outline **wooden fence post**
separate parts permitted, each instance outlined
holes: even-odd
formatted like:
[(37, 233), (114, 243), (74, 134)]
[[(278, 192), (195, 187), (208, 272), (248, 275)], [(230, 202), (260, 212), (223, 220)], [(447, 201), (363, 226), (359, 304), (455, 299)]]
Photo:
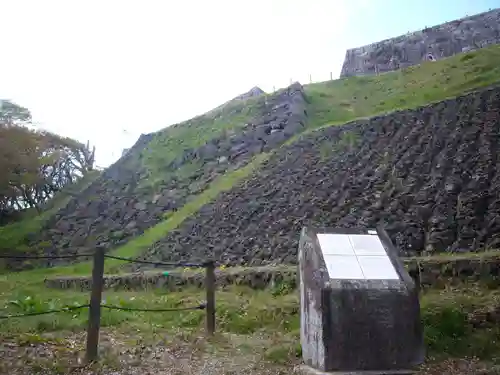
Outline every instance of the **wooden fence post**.
[(98, 347), (100, 323), (101, 307), (101, 302), (104, 283), (103, 274), (104, 276), (104, 264), (105, 258), (104, 247), (98, 246), (95, 250), (92, 274), (92, 287), (89, 310), (86, 350), (86, 358), (87, 362), (92, 362), (96, 360), (98, 355)]
[(414, 282), (415, 282), (418, 295), (420, 296), (422, 284), (422, 279), (421, 281), (422, 275), (422, 268), (420, 263), (417, 259), (416, 264), (416, 272)]
[(208, 335), (212, 336), (215, 331), (215, 268), (215, 262), (210, 260), (207, 264), (206, 271), (205, 288), (206, 286), (206, 327)]

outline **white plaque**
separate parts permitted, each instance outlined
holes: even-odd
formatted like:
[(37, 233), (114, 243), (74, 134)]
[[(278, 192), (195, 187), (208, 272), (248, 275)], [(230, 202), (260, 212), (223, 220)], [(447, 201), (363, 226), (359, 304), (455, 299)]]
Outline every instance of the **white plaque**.
[(342, 234), (328, 234), (324, 233), (317, 235), (327, 269), (331, 279), (348, 280), (399, 280), (399, 277), (381, 241), (377, 235), (369, 234), (358, 234), (354, 235)]

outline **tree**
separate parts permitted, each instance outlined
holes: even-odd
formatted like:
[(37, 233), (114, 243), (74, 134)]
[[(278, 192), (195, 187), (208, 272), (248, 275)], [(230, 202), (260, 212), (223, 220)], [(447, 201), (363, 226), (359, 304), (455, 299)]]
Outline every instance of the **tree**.
[(38, 131), (30, 128), (31, 115), (29, 110), (9, 101), (0, 101), (0, 216), (6, 216), (14, 211), (18, 211), (31, 207), (38, 209), (45, 202), (65, 186), (75, 182), (94, 168), (95, 147), (91, 149), (89, 143), (85, 145), (75, 140), (45, 131)]
[(21, 125), (26, 124), (31, 122), (31, 115), (30, 111), (26, 108), (20, 106), (7, 100), (0, 99), (0, 126), (5, 125)]

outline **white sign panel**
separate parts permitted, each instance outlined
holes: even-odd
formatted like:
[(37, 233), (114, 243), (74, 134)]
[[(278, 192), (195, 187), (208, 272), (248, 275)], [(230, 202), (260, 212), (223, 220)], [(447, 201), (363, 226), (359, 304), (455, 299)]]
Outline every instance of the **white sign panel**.
[(380, 240), (377, 235), (373, 234), (354, 235), (340, 234), (317, 234), (318, 239), (328, 271), (330, 278), (335, 279), (372, 280), (399, 280), (399, 277)]

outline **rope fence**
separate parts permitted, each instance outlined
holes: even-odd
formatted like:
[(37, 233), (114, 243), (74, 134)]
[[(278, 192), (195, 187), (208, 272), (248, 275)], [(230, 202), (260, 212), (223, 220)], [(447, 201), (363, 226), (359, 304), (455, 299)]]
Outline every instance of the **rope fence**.
[(143, 260), (138, 260), (127, 258), (109, 255), (105, 255), (104, 257), (110, 259), (125, 261), (134, 263), (145, 264), (149, 264), (157, 266), (181, 267), (199, 268), (203, 268), (206, 267), (208, 262), (206, 263), (194, 263), (176, 262), (178, 263), (172, 262), (149, 261)]
[[(15, 318), (19, 318), (58, 313), (62, 313), (81, 309), (88, 308), (89, 312), (87, 332), (86, 351), (86, 358), (89, 363), (97, 360), (101, 313), (102, 309), (125, 311), (126, 312), (150, 312), (154, 313), (163, 312), (170, 312), (204, 310), (206, 311), (206, 331), (209, 336), (213, 335), (215, 331), (215, 262), (211, 261), (207, 261), (202, 263), (167, 262), (139, 260), (109, 255), (105, 254), (103, 247), (98, 247), (94, 253), (49, 256), (0, 255), (0, 259), (13, 259), (30, 260), (53, 259), (63, 259), (85, 257), (93, 257), (92, 280), (92, 286), (90, 299), (90, 303), (85, 305), (72, 306), (56, 309), (38, 312), (20, 314), (4, 315), (0, 315), (0, 320)], [(206, 272), (205, 280), (206, 296), (206, 302), (195, 306), (172, 308), (147, 309), (145, 308), (132, 308), (112, 305), (102, 304), (102, 296), (104, 285), (104, 264), (106, 258), (133, 263), (148, 264), (157, 266), (205, 268)]]
[(206, 304), (201, 304), (197, 306), (196, 306), (177, 308), (154, 309), (149, 309), (131, 308), (109, 305), (101, 305), (101, 308), (104, 308), (112, 310), (118, 310), (132, 312), (164, 312), (183, 311), (202, 310), (206, 309)]
[(64, 255), (54, 256), (36, 256), (14, 255), (0, 255), (0, 259), (21, 259), (28, 260), (33, 259), (31, 260), (53, 259), (65, 259), (83, 257), (91, 257), (95, 254), (91, 253), (83, 253), (81, 254)]
[(80, 305), (78, 306), (67, 307), (60, 309), (50, 310), (39, 312), (21, 314), (7, 315), (0, 316), (0, 320), (1, 319), (17, 318), (34, 316), (43, 315), (54, 313), (58, 313), (71, 311), (89, 307), (89, 305)]

